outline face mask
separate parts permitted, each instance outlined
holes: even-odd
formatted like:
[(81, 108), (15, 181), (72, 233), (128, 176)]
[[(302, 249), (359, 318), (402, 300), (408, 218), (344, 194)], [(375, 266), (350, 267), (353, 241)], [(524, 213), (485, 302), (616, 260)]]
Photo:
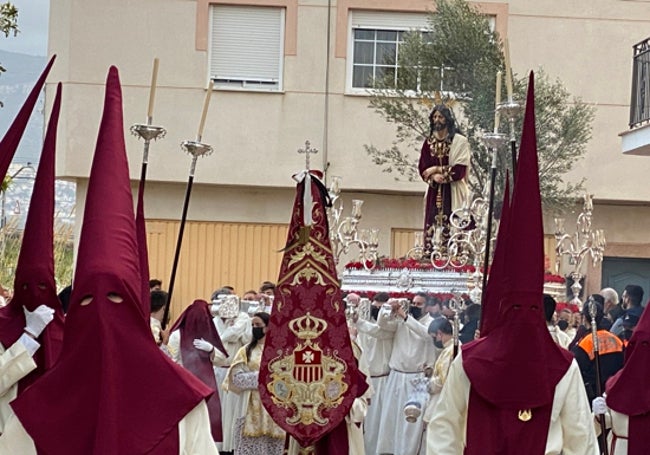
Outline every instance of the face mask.
[(433, 341), (435, 347), (439, 349), (443, 349), (444, 347), (444, 345), (442, 341), (435, 339)]
[(262, 327), (253, 327), (252, 330), (252, 335), (254, 340), (259, 340), (264, 337), (264, 328)]
[(378, 316), (378, 315), (380, 308), (378, 307), (373, 306), (372, 308), (371, 306), (371, 317), (375, 320), (377, 320)]
[(412, 305), (409, 309), (409, 313), (414, 317), (412, 318), (418, 319), (421, 317), (422, 313), (422, 308), (418, 307), (414, 307)]

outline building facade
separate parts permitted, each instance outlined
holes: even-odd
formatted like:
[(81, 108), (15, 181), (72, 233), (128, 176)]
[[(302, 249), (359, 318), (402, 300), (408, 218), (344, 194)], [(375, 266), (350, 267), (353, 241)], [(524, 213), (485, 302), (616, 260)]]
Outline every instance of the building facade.
[[(180, 150), (181, 141), (196, 139), (208, 80), (214, 83), (202, 141), (214, 147), (214, 154), (199, 159), (188, 215), (191, 228), (186, 231), (173, 304), (175, 313), (197, 297), (208, 298), (213, 289), (230, 283), (240, 293), (267, 280), (275, 281), (295, 191), (291, 176), (305, 167), (304, 156), (297, 153), (307, 140), (320, 152), (311, 157), (311, 167), (342, 178), (342, 199), (347, 212), (352, 199), (364, 199), (362, 226), (380, 228), (380, 253), (389, 256), (404, 254), (404, 234), (422, 228), (424, 183), (399, 181), (372, 163), (363, 145), (389, 148), (396, 131), (368, 106), (367, 77), (395, 71), (379, 57), (398, 51), (401, 33), (426, 26), (426, 14), (436, 7), (431, 0), (139, 0), (51, 0), (49, 53), (59, 55), (47, 84), (51, 89), (60, 79), (64, 84), (59, 140), (58, 176), (77, 181), (77, 208), (82, 211), (101, 109), (104, 79), (109, 65), (118, 66), (123, 87), (126, 132), (132, 124), (146, 122), (153, 58), (160, 58), (152, 123), (166, 127), (166, 137), (151, 144), (146, 199), (152, 275), (167, 284), (191, 159)], [(558, 77), (572, 94), (597, 108), (587, 155), (573, 170), (569, 179), (587, 178), (587, 189), (595, 195), (594, 223), (606, 232), (608, 243), (605, 255), (617, 262), (611, 271), (607, 262), (588, 273), (588, 290), (623, 280), (630, 260), (640, 261), (636, 276), (650, 290), (650, 244), (643, 228), (650, 223), (650, 187), (645, 185), (647, 162), (643, 157), (621, 155), (619, 133), (625, 129), (629, 117), (632, 46), (646, 34), (650, 21), (650, 2), (614, 0), (539, 1), (475, 2), (509, 43), (513, 70), (520, 75), (541, 67), (553, 78)], [(134, 190), (140, 174), (143, 144), (129, 134), (127, 144)], [(547, 234), (553, 234), (552, 219), (547, 221)]]

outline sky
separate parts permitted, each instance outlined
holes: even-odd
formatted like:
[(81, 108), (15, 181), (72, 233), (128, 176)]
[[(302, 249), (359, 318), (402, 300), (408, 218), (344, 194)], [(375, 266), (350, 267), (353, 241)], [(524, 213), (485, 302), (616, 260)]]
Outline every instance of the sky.
[[(50, 0), (10, 0), (18, 10), (18, 25), (20, 32), (16, 38), (11, 35), (7, 39), (0, 33), (0, 49), (11, 52), (15, 52), (38, 56), (47, 56), (47, 43), (49, 12)], [(3, 4), (5, 0), (0, 0)]]

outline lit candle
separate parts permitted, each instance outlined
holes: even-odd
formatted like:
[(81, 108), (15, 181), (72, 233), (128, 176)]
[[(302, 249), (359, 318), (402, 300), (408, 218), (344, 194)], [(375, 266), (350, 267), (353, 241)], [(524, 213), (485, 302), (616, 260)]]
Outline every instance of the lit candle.
[(150, 122), (153, 116), (153, 112), (155, 96), (157, 78), (159, 63), (159, 59), (155, 57), (153, 65), (153, 69), (151, 81), (150, 90), (148, 109), (147, 116), (148, 118), (148, 122)]
[(197, 137), (197, 141), (201, 141), (202, 136), (204, 128), (211, 96), (213, 87), (213, 82), (211, 78), (206, 89), (206, 94), (203, 106), (203, 109), (198, 131)]
[(510, 59), (509, 46), (508, 40), (506, 39), (504, 44), (505, 58), (506, 80), (506, 84), (508, 100), (509, 103), (512, 103), (513, 99), (513, 84)]
[(498, 133), (499, 126), (500, 122), (500, 115), (498, 107), (501, 102), (501, 93), (502, 75), (502, 71), (497, 71), (496, 78), (496, 89), (495, 108), (494, 129), (494, 133)]

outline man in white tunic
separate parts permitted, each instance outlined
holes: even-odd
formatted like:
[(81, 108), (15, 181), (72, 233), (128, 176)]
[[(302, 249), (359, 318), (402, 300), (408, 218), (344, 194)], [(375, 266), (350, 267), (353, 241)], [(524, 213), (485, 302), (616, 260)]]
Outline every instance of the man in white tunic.
[(228, 452), (234, 450), (235, 415), (241, 404), (242, 396), (225, 390), (223, 385), (228, 369), (239, 349), (248, 344), (252, 340), (251, 319), (247, 313), (240, 311), (240, 304), (237, 296), (232, 295), (225, 297), (219, 308), (213, 320), (223, 344), (228, 354), (228, 358), (223, 362), (215, 366), (215, 375), (221, 400), (223, 431), (223, 442), (218, 444), (219, 450)]
[(414, 391), (413, 381), (424, 377), (424, 366), (433, 364), (435, 360), (435, 350), (428, 332), (428, 328), (417, 320), (422, 316), (420, 307), (411, 307), (407, 315), (398, 300), (390, 300), (391, 312), (382, 309), (379, 315), (378, 325), (388, 331), (395, 330), (395, 335), (391, 357), (389, 362), (390, 372), (383, 393), (385, 400), (382, 406), (377, 452), (381, 454), (408, 455), (417, 454), (420, 449), (423, 426), (423, 419), (418, 419), (414, 423), (407, 422), (404, 416), (403, 409)]
[[(381, 417), (381, 412), (384, 400), (391, 398), (384, 393), (384, 387), (390, 371), (389, 362), (391, 356), (395, 331), (380, 327), (376, 322), (360, 319), (358, 313), (353, 316), (353, 323), (358, 331), (358, 335), (363, 353), (363, 357), (368, 366), (369, 381), (374, 393), (369, 402), (364, 424), (365, 429), (364, 436), (366, 454), (371, 455), (377, 454), (377, 442), (379, 438), (379, 425)], [(381, 304), (375, 300), (372, 305), (376, 310), (374, 319), (378, 317)]]
[(542, 295), (544, 268), (543, 229), (536, 147), (533, 79), (531, 74), (515, 186), (505, 236), (505, 241), (497, 243), (495, 257), (504, 260), (491, 268), (505, 267), (505, 272), (489, 277), (505, 281), (492, 288), (490, 304), (498, 303), (498, 317), (488, 334), (463, 346), (461, 353), (453, 362), (430, 423), (435, 430), (428, 434), (428, 453), (439, 455), (466, 455), (491, 454), (512, 455), (595, 455), (599, 453), (590, 412), (579, 369), (571, 354), (553, 342), (544, 321)]

